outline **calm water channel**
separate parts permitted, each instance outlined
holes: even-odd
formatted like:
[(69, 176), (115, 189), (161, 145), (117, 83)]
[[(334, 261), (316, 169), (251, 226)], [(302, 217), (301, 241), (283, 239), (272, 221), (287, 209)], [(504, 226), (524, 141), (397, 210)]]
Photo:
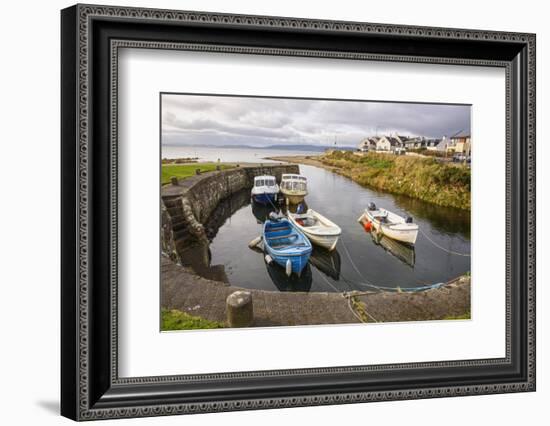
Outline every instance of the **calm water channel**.
[[(261, 234), (262, 224), (271, 209), (250, 203), (250, 195), (248, 191), (235, 194), (219, 206), (215, 220), (208, 227), (211, 240), (210, 251), (212, 269), (221, 272), (225, 280), (235, 285), (248, 288), (287, 291), (324, 291), (328, 292), (372, 289), (371, 285), (408, 288), (448, 281), (470, 270), (470, 257), (452, 254), (447, 251), (465, 254), (470, 254), (470, 212), (436, 206), (406, 197), (382, 193), (359, 185), (346, 178), (317, 167), (300, 165), (300, 172), (307, 177), (309, 194), (306, 198), (307, 205), (331, 219), (343, 229), (336, 250), (331, 253), (316, 247), (307, 268), (300, 279), (294, 276), (289, 280), (280, 266), (266, 266), (262, 253), (248, 248), (249, 241)], [(371, 233), (367, 233), (357, 221), (369, 201), (404, 216), (412, 216), (421, 229), (414, 250), (384, 237), (380, 238)], [(251, 161), (247, 158), (240, 161)]]

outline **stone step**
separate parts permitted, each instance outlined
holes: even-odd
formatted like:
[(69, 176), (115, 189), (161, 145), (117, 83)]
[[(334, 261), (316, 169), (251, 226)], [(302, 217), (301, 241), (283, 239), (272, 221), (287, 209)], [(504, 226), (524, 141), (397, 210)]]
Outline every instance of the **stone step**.
[(186, 227), (183, 227), (178, 230), (174, 230), (173, 232), (174, 240), (176, 243), (180, 240), (184, 239), (191, 235)]
[(172, 218), (176, 216), (182, 216), (182, 214), (183, 212), (181, 208), (180, 209), (170, 208), (172, 209), (167, 209), (168, 215), (169, 213), (170, 218)]
[(192, 235), (188, 233), (174, 240), (176, 248), (176, 249), (178, 253), (184, 253), (185, 251), (190, 249), (190, 245), (197, 239)]
[(186, 228), (187, 225), (185, 220), (184, 219), (183, 215), (176, 215), (171, 218), (172, 220), (172, 229), (175, 231), (179, 230), (183, 228)]
[(164, 204), (168, 210), (169, 209), (175, 207), (181, 206), (181, 197), (163, 197), (163, 200)]

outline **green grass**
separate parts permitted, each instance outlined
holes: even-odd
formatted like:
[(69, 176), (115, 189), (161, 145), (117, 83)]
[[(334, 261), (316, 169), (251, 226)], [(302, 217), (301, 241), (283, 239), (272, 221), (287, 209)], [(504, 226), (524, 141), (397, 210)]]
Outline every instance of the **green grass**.
[(470, 312), (469, 312), (464, 313), (464, 314), (456, 316), (447, 316), (442, 319), (446, 320), (466, 320), (471, 319), (471, 315)]
[(195, 175), (196, 169), (200, 169), (202, 173), (203, 172), (214, 171), (219, 164), (222, 170), (234, 167), (235, 166), (231, 164), (209, 163), (190, 163), (188, 164), (163, 164), (162, 167), (161, 181), (163, 185), (170, 182), (171, 177), (176, 177), (180, 179), (184, 179), (191, 176)]
[(388, 154), (372, 153), (362, 156), (355, 155), (351, 152), (345, 153), (337, 151), (331, 154), (321, 156), (320, 161), (327, 165), (335, 167), (337, 172), (363, 185), (392, 193), (405, 195), (442, 206), (470, 210), (471, 200), (470, 188), (471, 172), (467, 166), (441, 162), (431, 158), (424, 158), (409, 156), (399, 156)]
[(210, 329), (224, 328), (224, 324), (219, 322), (207, 320), (197, 316), (193, 316), (178, 310), (173, 310), (161, 309), (161, 331), (181, 330)]

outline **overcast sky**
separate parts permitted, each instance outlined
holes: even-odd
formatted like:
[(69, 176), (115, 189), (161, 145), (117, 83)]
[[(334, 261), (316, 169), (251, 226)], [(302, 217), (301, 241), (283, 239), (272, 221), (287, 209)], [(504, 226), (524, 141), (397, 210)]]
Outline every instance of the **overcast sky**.
[(397, 132), (402, 135), (434, 137), (450, 136), (460, 131), (470, 132), (470, 106), (459, 105), (419, 104), (384, 102), (361, 102), (233, 97), (220, 96), (174, 95), (163, 94), (162, 99), (162, 143), (168, 145), (207, 145), (240, 144), (258, 146), (294, 144), (332, 145), (336, 138), (338, 145), (357, 145), (364, 137)]

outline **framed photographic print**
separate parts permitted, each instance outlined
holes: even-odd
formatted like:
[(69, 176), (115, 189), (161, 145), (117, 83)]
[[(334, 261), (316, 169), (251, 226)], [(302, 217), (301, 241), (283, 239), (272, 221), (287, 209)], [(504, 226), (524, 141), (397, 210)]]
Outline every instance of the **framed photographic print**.
[(62, 40), (62, 414), (76, 420), (148, 416), (527, 391), (535, 391), (535, 36), (531, 34), (84, 5), (76, 5), (61, 12)]

